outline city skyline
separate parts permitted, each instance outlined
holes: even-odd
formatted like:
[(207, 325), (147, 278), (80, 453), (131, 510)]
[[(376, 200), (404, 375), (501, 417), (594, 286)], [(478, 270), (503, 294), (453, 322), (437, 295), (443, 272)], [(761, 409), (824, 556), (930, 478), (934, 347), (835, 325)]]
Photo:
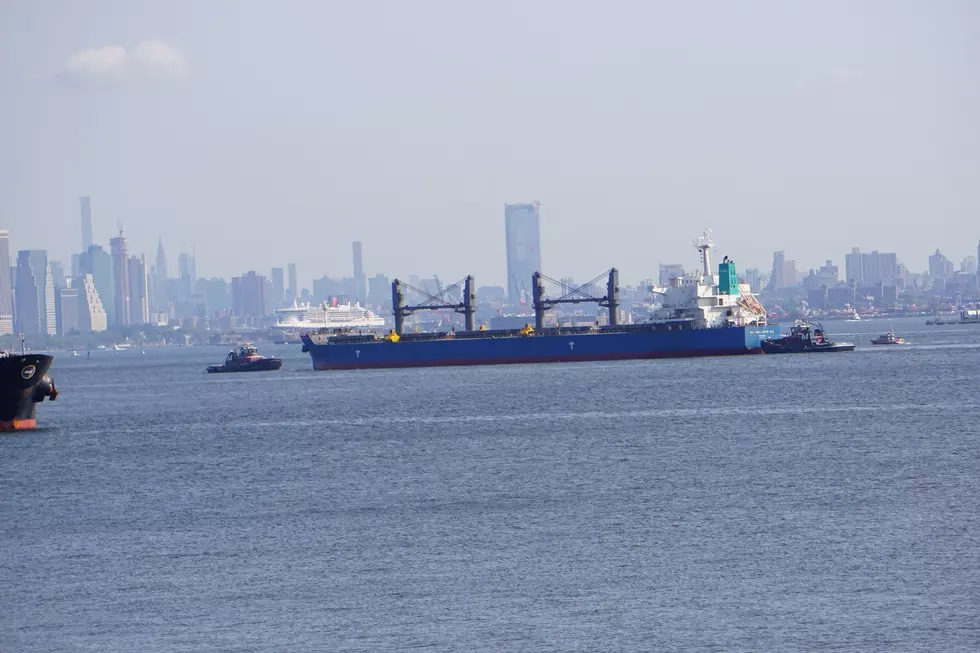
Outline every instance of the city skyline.
[[(362, 240), (353, 240), (352, 258), (345, 261), (343, 256), (331, 257), (333, 272), (323, 271), (316, 272), (299, 282), (299, 290), (312, 287), (311, 281), (321, 277), (342, 278), (350, 276), (352, 261), (354, 277), (363, 279), (363, 283), (354, 295), (362, 301), (367, 297), (367, 278), (376, 274), (385, 274), (393, 278), (397, 276), (405, 278), (415, 274), (424, 274), (428, 270), (415, 270), (392, 274), (382, 265), (377, 269), (368, 269), (363, 265)], [(275, 277), (276, 269), (283, 266), (283, 262), (275, 262), (267, 269), (251, 262), (247, 270), (238, 270), (227, 274), (197, 275), (196, 268), (198, 259), (196, 241), (184, 238), (180, 242), (192, 241), (191, 252), (179, 251), (175, 258), (177, 264), (178, 274), (175, 278), (183, 287), (184, 294), (189, 294), (191, 290), (190, 286), (200, 278), (215, 278), (230, 279), (252, 270), (265, 272), (268, 279), (270, 270)], [(508, 211), (521, 211), (533, 206), (536, 235), (533, 239), (538, 261), (541, 260), (542, 240), (548, 240), (540, 236), (542, 225), (540, 214), (541, 206), (540, 201), (527, 204), (504, 204), (504, 237), (500, 241), (503, 251), (502, 263), (497, 263), (503, 274), (488, 280), (481, 279), (481, 285), (501, 286), (508, 289), (511, 285), (508, 272), (510, 257), (508, 246), (510, 236)], [(955, 269), (959, 269), (960, 265), (972, 259), (980, 259), (980, 244), (975, 247), (968, 244), (972, 241), (968, 238), (966, 247), (959, 248), (968, 253), (963, 256), (948, 253), (954, 251), (946, 247), (927, 247), (928, 252), (924, 260), (918, 266), (915, 262), (909, 263), (898, 253), (890, 253), (898, 258), (892, 261), (892, 265), (902, 264), (909, 272), (927, 272), (929, 268), (929, 259), (937, 250), (943, 252), (952, 263)], [(811, 266), (805, 265), (797, 265), (795, 257), (786, 261), (794, 267), (790, 274), (794, 279), (812, 270), (818, 270), (828, 262), (835, 262), (844, 269), (849, 258), (862, 248), (851, 245), (846, 247), (847, 251), (820, 254), (819, 262)], [(693, 249), (689, 240), (679, 244), (691, 249), (687, 254), (686, 262), (670, 264), (659, 261), (651, 263), (649, 268), (642, 273), (634, 276), (627, 274), (621, 275), (624, 280), (637, 281), (650, 278), (657, 278), (662, 274), (661, 268), (666, 265), (679, 265), (689, 270), (695, 267)], [(164, 244), (164, 237), (158, 233), (156, 240), (155, 266), (151, 269), (147, 267), (148, 284), (155, 292), (159, 292), (160, 264), (164, 265), (164, 279), (170, 264)], [(90, 196), (83, 196), (80, 205), (80, 211), (77, 217), (80, 222), (83, 243), (92, 229), (93, 219)], [(49, 250), (40, 248), (48, 252), (48, 259), (57, 264), (61, 261), (70, 258), (72, 262), (72, 275), (74, 278), (80, 255), (84, 257), (84, 252), (56, 258), (50, 256)], [(761, 270), (776, 269), (766, 264), (760, 265), (744, 264), (734, 256), (730, 257), (738, 263), (738, 270), (756, 269)], [(288, 261), (291, 273), (294, 277), (297, 263)], [(105, 249), (96, 238), (93, 246), (100, 250)], [(106, 308), (108, 314), (113, 315), (117, 307), (111, 306)], [(876, 249), (871, 252), (864, 251), (864, 255), (879, 254)], [(293, 288), (283, 286), (283, 296)], [(116, 238), (108, 238), (109, 248)], [(575, 278), (573, 274), (563, 274), (562, 277)], [(122, 224), (116, 224), (117, 230), (121, 228)], [(863, 281), (863, 277), (857, 277), (857, 281)], [(549, 222), (544, 221), (545, 229)], [(20, 251), (19, 247), (12, 251)], [(503, 279), (496, 281), (501, 275)]]
[[(92, 197), (93, 241), (106, 246), (119, 221), (125, 226), (131, 251), (152, 253), (160, 235), (173, 252), (197, 246), (200, 277), (237, 275), (241, 251), (261, 271), (294, 260), (307, 277), (344, 274), (349, 268), (347, 244), (360, 239), (371, 253), (364, 267), (394, 276), (440, 272), (504, 285), (498, 207), (533, 197), (544, 205), (542, 267), (552, 277), (589, 278), (615, 264), (625, 279), (656, 275), (658, 263), (690, 261), (689, 240), (710, 226), (720, 249), (743, 267), (768, 268), (772, 251), (781, 249), (804, 270), (853, 248), (894, 252), (916, 269), (937, 246), (956, 262), (973, 252), (971, 227), (980, 215), (980, 189), (973, 182), (980, 167), (978, 44), (964, 27), (976, 23), (973, 4), (903, 5), (805, 4), (785, 12), (720, 4), (707, 13), (692, 4), (625, 3), (616, 13), (546, 2), (475, 9), (474, 19), (461, 26), (454, 6), (387, 7), (383, 23), (366, 33), (353, 27), (377, 22), (369, 7), (301, 2), (294, 7), (303, 25), (331, 25), (331, 38), (295, 38), (296, 23), (273, 21), (258, 2), (236, 3), (234, 38), (227, 29), (227, 8), (207, 3), (140, 7), (109, 1), (114, 22), (73, 3), (6, 5), (0, 27), (10, 56), (0, 59), (0, 88), (13, 100), (0, 106), (0, 133), (7, 155), (0, 160), (0, 193), (6, 198), (0, 221), (21, 248), (45, 248), (59, 261), (78, 249), (78, 197)], [(520, 48), (501, 48), (500, 32), (522, 43)]]
[[(975, 244), (980, 236), (980, 229), (976, 234), (966, 233), (948, 243), (921, 239), (916, 251), (923, 251), (920, 262), (900, 251), (896, 252), (900, 261), (907, 264), (912, 271), (924, 271), (928, 269), (928, 258), (938, 248), (957, 265), (965, 258), (977, 255), (977, 248)], [(778, 247), (786, 251), (788, 257), (797, 262), (800, 273), (819, 268), (829, 257), (836, 263), (843, 265), (846, 256), (855, 248), (864, 252), (879, 251), (888, 251), (886, 247), (873, 241), (866, 245), (847, 241), (844, 235), (840, 240), (828, 243), (829, 250), (817, 252), (812, 259), (805, 259), (794, 253), (803, 250), (803, 243), (809, 243), (806, 239), (793, 245), (791, 240)], [(697, 255), (690, 243), (699, 230), (695, 230), (690, 237), (678, 239), (676, 243), (662, 243), (666, 252), (666, 245), (676, 245), (673, 256), (669, 252), (663, 259), (649, 260), (644, 264), (623, 271), (623, 277), (640, 279), (657, 276), (659, 266), (668, 262), (678, 262), (688, 268), (696, 266)], [(241, 273), (240, 264), (232, 263), (229, 269), (220, 269), (206, 257), (197, 257), (196, 252), (199, 248), (196, 238), (184, 234), (173, 238), (172, 242), (180, 243), (188, 251), (180, 250), (169, 264), (178, 263), (181, 255), (197, 261), (203, 259), (206, 272), (195, 275), (195, 278), (205, 277), (230, 278)], [(494, 285), (508, 286), (506, 238), (500, 238), (498, 233), (487, 248), (485, 243), (474, 243), (474, 248), (484, 252), (499, 249), (500, 256), (498, 262), (482, 265), (497, 270), (481, 278)], [(311, 271), (311, 278), (322, 276), (340, 277), (349, 275), (351, 259), (344, 251), (338, 249), (335, 256), (323, 256), (319, 268), (316, 262), (311, 267), (300, 263), (295, 263)], [(706, 226), (713, 231), (716, 244), (738, 263), (740, 269), (749, 268), (769, 269), (771, 262), (772, 251), (765, 252), (760, 260), (750, 260), (738, 255), (721, 240), (722, 235), (710, 225)], [(541, 254), (543, 273), (582, 278), (595, 275), (605, 263), (596, 257), (585, 257), (595, 260), (596, 269), (589, 268), (581, 263), (574, 266), (580, 273), (562, 270), (552, 270), (544, 267), (548, 251), (554, 247), (549, 244)], [(94, 235), (92, 242), (107, 249), (112, 237), (100, 238), (100, 232), (108, 230), (111, 225), (101, 225), (96, 210), (89, 209), (89, 218)], [(364, 267), (365, 273), (373, 274), (379, 272), (406, 277), (410, 274), (427, 274), (434, 266), (429, 264), (422, 264), (413, 269), (391, 273), (387, 268)], [(541, 223), (541, 242), (548, 242), (549, 238), (556, 240), (560, 229), (560, 224), (550, 224), (546, 217)], [(149, 238), (155, 246), (143, 248), (130, 246), (136, 252), (157, 252), (159, 245), (169, 239), (161, 232)], [(78, 254), (74, 250), (50, 255), (51, 259), (56, 261), (69, 260)], [(252, 268), (267, 271), (286, 264), (282, 261), (272, 260), (267, 267), (256, 262)], [(350, 242), (363, 242), (373, 249), (376, 241), (356, 237)], [(257, 251), (255, 257), (249, 256), (248, 260), (265, 260), (269, 258)], [(74, 229), (78, 231), (80, 217), (76, 212)], [(607, 265), (625, 269), (614, 260)], [(201, 248), (204, 253), (213, 252), (209, 247)], [(52, 249), (41, 246), (31, 249), (45, 249), (50, 253)], [(112, 223), (117, 232), (120, 223)], [(127, 234), (127, 242), (131, 244), (132, 240)], [(496, 220), (499, 224), (499, 206)], [(467, 274), (464, 269), (459, 278)], [(384, 238), (376, 240), (384, 243)], [(884, 243), (888, 238), (880, 238)], [(556, 258), (569, 258), (561, 255)], [(90, 200), (89, 196), (82, 199)], [(549, 219), (552, 212), (548, 211)], [(12, 231), (8, 225), (7, 230)]]
[[(145, 253), (131, 253), (120, 224), (117, 236), (109, 240), (111, 256), (97, 242), (72, 257), (72, 275), (67, 277), (62, 262), (50, 258), (46, 250), (17, 250), (17, 267), (4, 267), (13, 276), (3, 284), (13, 293), (13, 323), (0, 302), (0, 334), (15, 331), (33, 336), (62, 335), (70, 331), (86, 333), (110, 328), (150, 324), (163, 325), (189, 318), (235, 318), (230, 322), (255, 325), (296, 299), (298, 279), (296, 263), (272, 267), (269, 277), (253, 268), (231, 277), (230, 283), (223, 278), (197, 278), (196, 248), (177, 254), (177, 277), (168, 276), (169, 265), (162, 237), (157, 239), (156, 264), (150, 269)], [(958, 294), (979, 292), (980, 240), (976, 252), (963, 258), (958, 266), (937, 248), (929, 257), (926, 272), (913, 271), (892, 252), (861, 252), (857, 246), (844, 256), (843, 270), (829, 258), (818, 268), (803, 273), (782, 249), (774, 252), (769, 273), (753, 268), (742, 268), (737, 271), (755, 292), (765, 290), (773, 300), (786, 289), (802, 290), (810, 304), (819, 308), (841, 307), (857, 302), (860, 297), (896, 303), (908, 283), (913, 291), (929, 289)], [(520, 279), (538, 270), (542, 247), (540, 202), (505, 205), (502, 217), (508, 276), (513, 278), (505, 288), (489, 284), (478, 285), (475, 290), (513, 307), (529, 305), (532, 299)], [(349, 275), (312, 277), (309, 289), (299, 284), (301, 301), (349, 301), (383, 312), (391, 278), (379, 271), (369, 278), (365, 271), (363, 242), (352, 241)], [(698, 269), (681, 264), (659, 264), (658, 275), (637, 280), (634, 291), (646, 296), (646, 287), (656, 278), (663, 287), (675, 277)], [(426, 294), (441, 295), (446, 283), (436, 275), (428, 279), (409, 273), (409, 291), (419, 288)], [(571, 276), (562, 276), (560, 288), (549, 291), (564, 295), (577, 284)], [(0, 229), (0, 262), (9, 246), (9, 232)], [(80, 219), (82, 225), (91, 224), (91, 216), (83, 204)], [(290, 288), (285, 288), (287, 267)], [(634, 282), (623, 280), (628, 288)]]
[[(898, 269), (902, 268), (910, 273), (923, 273), (932, 274), (932, 258), (941, 252), (949, 261), (952, 271), (964, 269), (980, 260), (980, 241), (973, 241), (979, 244), (964, 257), (946, 256), (950, 250), (942, 248), (931, 250), (922, 265), (909, 264), (897, 253), (874, 250), (862, 252), (860, 247), (852, 246), (850, 251), (822, 260), (821, 265), (810, 266), (797, 266), (795, 259), (786, 259), (785, 250), (775, 252), (776, 257), (781, 256), (786, 263), (769, 265), (773, 271), (790, 265), (786, 279), (777, 278), (777, 287), (806, 275), (807, 271), (819, 270), (827, 265), (835, 263), (847, 271), (841, 278), (862, 282), (882, 279), (886, 281), (896, 278)], [(281, 262), (268, 268), (271, 272), (269, 279), (274, 285), (275, 297), (287, 298), (293, 290), (292, 286), (298, 283), (296, 290), (309, 289), (309, 282), (321, 277), (362, 279), (354, 296), (363, 301), (366, 297), (367, 277), (379, 274), (406, 277), (415, 276), (414, 272), (398, 275), (391, 275), (383, 268), (368, 270), (363, 263), (363, 242), (355, 239), (352, 243), (352, 256), (347, 262), (348, 270), (339, 269), (336, 273), (317, 273), (303, 281), (297, 278), (295, 262), (287, 262), (290, 286), (285, 285), (285, 270)], [(142, 265), (146, 268), (147, 284), (157, 292), (163, 289), (156, 286), (169, 278), (179, 283), (184, 294), (190, 294), (197, 280), (210, 277), (196, 274), (197, 259), (195, 243), (190, 252), (179, 252), (176, 256), (178, 274), (174, 277), (168, 277), (169, 262), (162, 236), (157, 237), (155, 264), (152, 269), (147, 266), (145, 253), (137, 253), (133, 258), (143, 258)], [(503, 243), (505, 254), (501, 267), (506, 270), (513, 266), (508, 248), (512, 245), (517, 246), (516, 238), (522, 231), (517, 226), (521, 218), (531, 217), (533, 222), (527, 235), (523, 238), (525, 249), (529, 241), (532, 253), (539, 261), (541, 254), (540, 223), (540, 202), (527, 204), (505, 204), (503, 217), (504, 229)], [(696, 265), (691, 261), (684, 263), (657, 263), (656, 269), (635, 278), (636, 281), (663, 276), (665, 268), (680, 267), (691, 271)], [(76, 268), (89, 256), (103, 252), (105, 248), (95, 241), (86, 252), (69, 254), (72, 261), (72, 278), (77, 276)], [(52, 273), (56, 286), (61, 284), (67, 276), (54, 274), (54, 270), (63, 270), (61, 259), (52, 258), (47, 249), (40, 248), (35, 251), (44, 252), (52, 267)], [(128, 238), (124, 238), (120, 235), (109, 239), (110, 250), (121, 243), (128, 270)], [(221, 275), (213, 278), (230, 279), (250, 271), (266, 271), (261, 266), (246, 264), (247, 269), (228, 275)], [(878, 270), (878, 256), (887, 257), (887, 268), (890, 272), (873, 276), (867, 271), (871, 269)], [(540, 270), (540, 266), (534, 266), (532, 261), (523, 261), (517, 264), (525, 273), (534, 268)], [(480, 285), (492, 285), (504, 287), (510, 296), (510, 282), (486, 281)], [(80, 218), (84, 226), (87, 219), (91, 224), (91, 214), (83, 208)], [(739, 265), (739, 270), (760, 269), (770, 269), (764, 266)], [(865, 257), (863, 264), (851, 262), (853, 257)], [(9, 248), (9, 230), (0, 231), (0, 237), (5, 234)], [(116, 296), (119, 288), (113, 288), (110, 294)], [(340, 258), (338, 267), (343, 267), (344, 261)], [(121, 282), (117, 280), (113, 283), (127, 285), (126, 281)], [(854, 273), (851, 269), (864, 270)], [(562, 278), (574, 278), (569, 274)], [(524, 216), (530, 210), (532, 215)], [(353, 263), (353, 277), (350, 267)], [(130, 313), (128, 306), (125, 312)]]

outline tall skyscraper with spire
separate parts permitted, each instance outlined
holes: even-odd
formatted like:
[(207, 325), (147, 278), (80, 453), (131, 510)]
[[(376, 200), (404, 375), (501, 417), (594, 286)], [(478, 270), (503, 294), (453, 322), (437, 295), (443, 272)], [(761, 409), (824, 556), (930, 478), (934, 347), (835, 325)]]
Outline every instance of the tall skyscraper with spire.
[(167, 260), (161, 236), (158, 242), (158, 246), (156, 256), (156, 268), (158, 275), (165, 279), (167, 278)]
[(87, 252), (92, 243), (92, 231), (91, 202), (89, 196), (80, 197), (81, 238), (82, 236), (82, 252)]
[(180, 253), (178, 257), (178, 281), (179, 285), (180, 299), (184, 300), (194, 293), (196, 282), (196, 263), (195, 261), (196, 249), (195, 245), (192, 255), (185, 252)]

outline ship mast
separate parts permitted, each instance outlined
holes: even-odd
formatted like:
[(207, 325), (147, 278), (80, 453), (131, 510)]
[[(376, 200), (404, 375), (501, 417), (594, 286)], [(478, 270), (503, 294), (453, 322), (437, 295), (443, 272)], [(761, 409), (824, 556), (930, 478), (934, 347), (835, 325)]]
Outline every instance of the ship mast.
[(709, 228), (704, 230), (703, 235), (698, 237), (694, 243), (695, 248), (699, 250), (702, 263), (703, 263), (703, 276), (706, 281), (711, 282), (712, 274), (711, 272), (709, 250), (715, 246), (710, 238), (711, 229)]

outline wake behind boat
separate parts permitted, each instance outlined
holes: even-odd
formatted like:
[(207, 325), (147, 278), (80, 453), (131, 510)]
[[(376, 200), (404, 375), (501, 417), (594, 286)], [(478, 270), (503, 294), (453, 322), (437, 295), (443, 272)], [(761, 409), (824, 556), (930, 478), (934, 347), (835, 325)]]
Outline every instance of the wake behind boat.
[(256, 347), (250, 343), (246, 343), (229, 352), (224, 363), (220, 365), (208, 366), (207, 373), (214, 373), (248, 372), (255, 371), (271, 371), (280, 369), (282, 365), (281, 359), (269, 358), (259, 355)]
[(835, 343), (827, 339), (821, 324), (811, 325), (806, 321), (797, 321), (793, 326), (789, 335), (774, 339), (764, 340), (761, 344), (763, 352), (768, 354), (791, 353), (809, 353), (853, 351), (856, 346), (852, 343)]

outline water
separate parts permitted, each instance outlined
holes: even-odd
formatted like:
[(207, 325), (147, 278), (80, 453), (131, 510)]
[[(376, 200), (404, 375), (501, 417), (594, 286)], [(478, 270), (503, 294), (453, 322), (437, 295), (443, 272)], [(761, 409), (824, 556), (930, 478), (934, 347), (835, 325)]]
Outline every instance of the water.
[[(40, 406), (38, 432), (0, 436), (0, 598), (0, 651), (372, 651), (423, 648), (434, 651), (711, 650), (826, 650), (954, 651), (980, 649), (980, 400), (980, 326), (926, 327), (921, 319), (827, 324), (832, 338), (859, 343), (851, 354), (390, 371), (314, 372), (297, 346), (264, 347), (286, 361), (280, 373), (208, 376), (203, 368), (224, 358), (222, 348), (110, 352), (58, 357), (52, 372), (62, 393), (57, 402)], [(867, 340), (891, 325), (912, 343), (905, 347), (872, 347)]]

